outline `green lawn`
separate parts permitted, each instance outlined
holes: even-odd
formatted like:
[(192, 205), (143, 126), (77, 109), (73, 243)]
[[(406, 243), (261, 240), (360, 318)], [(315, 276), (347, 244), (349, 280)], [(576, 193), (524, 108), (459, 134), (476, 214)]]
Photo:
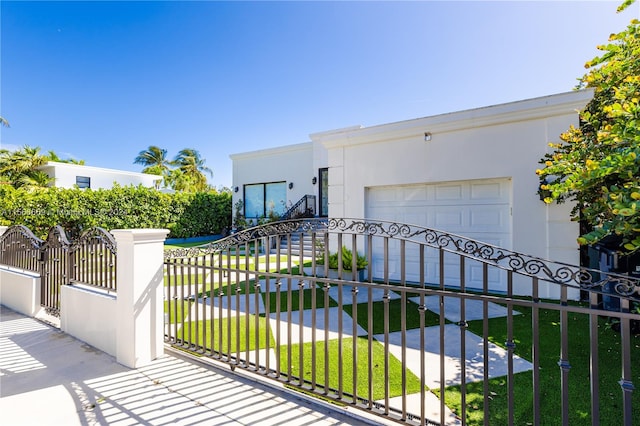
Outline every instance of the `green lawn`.
[[(253, 315), (241, 315), (237, 317), (219, 319), (194, 322), (192, 325), (191, 330), (186, 332), (191, 336), (191, 342), (195, 343), (197, 341), (199, 345), (226, 353), (234, 354), (238, 351), (253, 350), (256, 348), (256, 335), (258, 332), (258, 348), (266, 348), (266, 318)], [(249, 338), (247, 342), (247, 329), (249, 334)], [(256, 328), (256, 319), (259, 325)], [(213, 328), (213, 342), (212, 339), (212, 326)]]
[[(555, 311), (539, 311), (540, 372), (541, 424), (558, 424), (561, 417), (560, 371), (558, 364), (560, 349), (559, 313)], [(591, 424), (589, 362), (589, 318), (583, 314), (569, 314), (569, 398), (570, 424)], [(621, 374), (620, 334), (613, 331), (602, 318), (599, 323), (600, 373), (600, 425), (617, 425), (620, 421), (622, 400), (619, 382)], [(532, 423), (533, 380), (531, 371), (514, 375), (515, 425)], [(532, 362), (532, 317), (530, 308), (516, 307), (520, 315), (512, 316), (516, 347), (515, 354)], [(351, 360), (352, 352), (350, 339), (343, 339), (343, 354), (337, 354), (337, 341), (329, 343), (330, 350), (328, 366), (330, 387), (337, 387), (338, 379), (337, 362), (343, 361), (343, 390), (351, 393)], [(507, 424), (508, 405), (506, 376), (490, 380), (490, 424)], [(466, 410), (468, 425), (483, 424), (483, 383), (467, 383)], [(489, 341), (505, 348), (506, 334), (506, 318), (489, 319)], [(225, 281), (214, 293), (235, 294), (239, 285), (239, 294), (254, 293), (254, 281), (235, 283), (235, 274), (231, 274), (231, 284)], [(388, 332), (401, 331), (401, 299), (389, 301)], [(632, 380), (636, 388), (640, 383), (640, 336), (633, 336), (632, 341)], [(255, 332), (260, 334), (259, 346), (265, 345), (266, 319), (260, 316), (257, 329), (254, 320), (249, 321), (249, 348), (255, 347)], [(385, 325), (384, 302), (374, 302), (373, 307), (373, 334), (383, 334)], [(457, 413), (461, 413), (459, 385), (445, 389), (445, 403)], [(406, 329), (419, 328), (419, 313), (417, 304), (406, 301)], [(318, 342), (316, 349), (316, 381), (324, 380), (324, 342)], [(391, 381), (390, 388), (393, 395), (401, 394), (396, 381), (400, 376), (399, 361), (390, 355)], [(308, 342), (303, 349), (303, 368), (305, 379), (310, 379), (312, 347)], [(234, 338), (231, 342), (231, 352), (246, 350), (246, 323), (242, 320), (239, 347)], [(368, 331), (368, 303), (358, 305), (357, 323)], [(358, 368), (366, 367), (366, 340), (358, 338)], [(211, 325), (208, 321), (198, 326), (198, 339), (211, 345), (209, 331)], [(299, 374), (299, 346), (292, 345), (292, 374)], [(374, 355), (376, 369), (384, 366), (383, 346), (375, 344)], [(431, 311), (425, 311), (425, 327), (439, 325), (439, 316)], [(482, 321), (470, 321), (468, 329), (479, 336), (483, 336)], [(419, 392), (418, 379), (413, 375), (408, 379), (407, 392)], [(376, 370), (374, 375), (375, 400), (381, 396), (380, 373)], [(367, 390), (363, 380), (367, 370), (358, 373), (360, 395), (366, 397)], [(320, 287), (316, 291), (316, 308), (324, 308), (324, 291)], [(293, 310), (298, 311), (300, 292), (293, 289), (291, 304)], [(280, 311), (286, 312), (288, 292), (280, 292)], [(270, 312), (276, 312), (276, 293), (270, 293), (268, 303)], [(304, 291), (304, 309), (311, 309), (311, 290)], [(634, 407), (640, 407), (640, 390), (632, 393)], [(223, 320), (223, 351), (227, 350), (226, 320)], [(633, 424), (640, 424), (640, 410), (635, 409)], [(280, 348), (282, 362), (286, 362), (287, 347)], [(345, 304), (344, 309), (350, 316), (353, 312), (353, 306)], [(297, 274), (298, 268), (292, 258), (292, 273)], [(216, 321), (213, 328), (217, 334), (219, 325)], [(331, 298), (329, 306), (338, 306)], [(216, 338), (214, 343), (216, 350), (220, 347)], [(239, 265), (246, 265), (242, 255)], [(260, 259), (261, 266), (266, 261), (263, 255)], [(193, 326), (191, 333), (195, 339), (196, 332)], [(270, 261), (275, 262), (275, 256), (270, 256)], [(281, 256), (281, 263), (288, 260)], [(286, 274), (286, 267), (279, 272)], [(178, 311), (178, 318), (185, 314)], [(250, 268), (254, 267), (251, 256)]]
[[(559, 358), (560, 350), (560, 317), (557, 311), (540, 311), (539, 324), (540, 357), (540, 371), (541, 425), (559, 424), (561, 417), (561, 398)], [(589, 326), (588, 317), (583, 314), (569, 314), (569, 360), (571, 367), (569, 374), (569, 401), (570, 424), (591, 424), (589, 363), (590, 359)], [(620, 335), (609, 328), (605, 319), (599, 319), (600, 421), (600, 425), (619, 425), (621, 420), (622, 393), (619, 382), (621, 375)], [(515, 424), (531, 424), (533, 417), (533, 381), (531, 372), (522, 372), (514, 377)], [(515, 354), (532, 361), (531, 345), (532, 337), (531, 326), (532, 322), (531, 309), (518, 307), (520, 314), (513, 317), (514, 333), (516, 340)], [(491, 424), (506, 424), (508, 408), (506, 376), (490, 380), (490, 412)], [(467, 424), (478, 425), (483, 423), (483, 391), (482, 382), (467, 385)], [(489, 319), (489, 340), (503, 347), (506, 340), (506, 318)], [(633, 384), (640, 384), (640, 336), (634, 336), (632, 341)], [(446, 388), (446, 404), (460, 414), (460, 387)], [(634, 416), (633, 424), (640, 424), (640, 393), (636, 391), (633, 395)], [(470, 321), (469, 330), (482, 337), (482, 321)]]
[[(350, 394), (353, 392), (353, 338), (343, 338), (342, 343), (342, 354), (339, 353), (339, 340), (330, 340), (328, 346), (329, 355), (328, 362), (325, 364), (325, 342), (317, 342), (315, 346), (316, 352), (315, 370), (317, 383), (324, 383), (326, 369), (329, 373), (329, 388), (338, 389), (340, 376), (339, 372), (340, 364), (342, 368), (342, 381), (343, 391)], [(384, 369), (385, 363), (384, 346), (377, 341), (373, 341), (372, 349), (373, 383), (373, 400), (383, 399), (385, 395), (385, 378)], [(358, 379), (357, 392), (360, 397), (368, 397), (368, 338), (357, 338), (356, 347), (357, 358), (356, 369)], [(389, 393), (390, 397), (402, 395), (402, 364), (394, 357), (389, 355)], [(313, 344), (309, 343), (303, 345), (303, 360), (302, 365), (303, 375), (306, 380), (312, 380), (312, 359)], [(293, 376), (300, 376), (300, 366), (299, 345), (294, 343), (291, 347), (291, 371)], [(406, 393), (415, 393), (420, 391), (420, 379), (407, 370), (406, 375)], [(281, 363), (281, 371), (288, 371), (287, 355), (288, 347), (282, 347), (280, 351)]]

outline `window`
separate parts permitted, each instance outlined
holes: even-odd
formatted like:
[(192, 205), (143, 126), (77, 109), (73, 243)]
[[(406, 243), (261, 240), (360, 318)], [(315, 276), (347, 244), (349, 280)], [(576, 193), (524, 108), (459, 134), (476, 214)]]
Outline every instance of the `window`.
[(90, 177), (78, 176), (76, 176), (76, 186), (79, 188), (90, 188)]
[(244, 207), (245, 211), (244, 214), (246, 218), (255, 218), (266, 217), (272, 213), (279, 216), (286, 212), (286, 182), (275, 182), (271, 183), (250, 184), (244, 186)]
[(319, 191), (319, 217), (328, 217), (328, 168), (320, 168), (319, 171), (320, 180)]

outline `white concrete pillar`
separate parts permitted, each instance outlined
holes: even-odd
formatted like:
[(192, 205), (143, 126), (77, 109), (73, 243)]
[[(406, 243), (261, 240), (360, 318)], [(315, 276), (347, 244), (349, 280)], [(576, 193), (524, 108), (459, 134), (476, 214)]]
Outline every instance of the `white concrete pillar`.
[(0, 226), (0, 236), (2, 236), (6, 231), (9, 227), (7, 226)]
[(113, 319), (117, 322), (116, 335), (116, 360), (121, 364), (131, 368), (136, 368), (147, 364), (164, 353), (163, 253), (163, 244), (169, 231), (165, 229), (130, 229), (111, 231), (117, 243), (117, 316)]

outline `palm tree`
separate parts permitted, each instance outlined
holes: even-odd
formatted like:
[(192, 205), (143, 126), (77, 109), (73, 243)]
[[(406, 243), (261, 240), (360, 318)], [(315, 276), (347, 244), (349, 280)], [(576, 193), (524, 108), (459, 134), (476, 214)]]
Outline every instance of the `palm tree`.
[(54, 178), (50, 177), (46, 172), (35, 170), (28, 173), (22, 174), (15, 184), (15, 188), (23, 188), (29, 191), (49, 187), (54, 180)]
[[(145, 173), (159, 175), (163, 176), (163, 180), (166, 188), (167, 181), (167, 177), (170, 171), (170, 163), (167, 158), (167, 150), (152, 145), (146, 150), (140, 151), (138, 155), (134, 160), (134, 164), (140, 164), (144, 166), (142, 172)], [(160, 182), (156, 181), (156, 188), (157, 190)]]
[(9, 122), (1, 116), (0, 117), (0, 125), (6, 127), (10, 127)]
[(197, 150), (186, 148), (178, 152), (172, 163), (181, 173), (181, 181), (188, 183), (186, 190), (200, 191), (204, 191), (208, 188), (207, 179), (205, 173), (212, 177), (213, 173), (211, 169), (204, 165), (206, 161), (202, 158)]
[(40, 153), (40, 147), (31, 147), (26, 145), (19, 150), (12, 152), (6, 150), (0, 151), (0, 175), (7, 179), (13, 185), (17, 187), (22, 176), (35, 172), (37, 167), (43, 165), (48, 161), (48, 157)]
[(59, 157), (57, 153), (56, 154), (53, 150), (49, 150), (47, 154), (47, 157), (48, 161), (49, 161), (72, 164), (82, 165), (86, 164), (84, 160), (78, 160), (71, 158), (67, 159), (63, 159)]

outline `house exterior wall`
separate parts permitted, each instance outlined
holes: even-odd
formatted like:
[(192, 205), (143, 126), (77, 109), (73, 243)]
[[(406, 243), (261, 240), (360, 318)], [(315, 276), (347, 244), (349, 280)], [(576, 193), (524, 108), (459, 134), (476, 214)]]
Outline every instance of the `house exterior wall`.
[[(312, 178), (317, 175), (317, 168), (314, 173), (314, 147), (311, 142), (270, 149), (231, 155), (233, 163), (233, 205), (235, 206), (238, 201), (243, 199), (243, 186), (249, 184), (277, 182), (284, 181), (288, 184), (293, 182), (293, 186), (290, 190), (287, 186), (287, 206), (295, 203), (305, 195), (316, 195), (316, 185), (312, 184)], [(238, 188), (237, 193), (234, 188)]]
[[(577, 223), (569, 221), (570, 204), (545, 206), (536, 193), (539, 183), (534, 171), (540, 167), (538, 160), (549, 150), (548, 143), (559, 140), (558, 136), (572, 125), (578, 126), (578, 110), (585, 106), (592, 95), (589, 91), (567, 93), (473, 110), (354, 130), (319, 133), (311, 136), (314, 142), (322, 144), (328, 150), (329, 168), (329, 216), (334, 217), (365, 217), (365, 189), (369, 187), (498, 178), (510, 178), (512, 182), (512, 247), (516, 251), (575, 264), (579, 261), (576, 240), (579, 231)], [(425, 132), (431, 133), (431, 141), (425, 141)]]
[[(293, 202), (308, 191), (317, 195), (317, 189), (308, 185), (319, 167), (329, 167), (329, 217), (366, 217), (367, 189), (385, 186), (396, 186), (490, 179), (508, 179), (511, 184), (511, 250), (570, 264), (579, 264), (579, 253), (576, 241), (579, 231), (578, 224), (569, 220), (572, 203), (545, 205), (537, 194), (539, 181), (534, 171), (541, 166), (537, 163), (550, 149), (547, 143), (559, 141), (559, 136), (572, 125), (579, 126), (578, 112), (586, 105), (593, 95), (592, 91), (576, 91), (505, 104), (369, 127), (358, 126), (311, 134), (311, 143), (248, 153), (233, 155), (234, 186), (253, 181), (283, 180), (300, 181)], [(242, 191), (234, 194), (234, 203), (239, 197)], [(430, 133), (431, 139), (426, 141), (425, 133)], [(541, 294), (547, 298), (558, 295)]]
[(122, 186), (126, 186), (131, 185), (135, 186), (142, 185), (146, 187), (154, 187), (154, 182), (162, 177), (154, 175), (88, 166), (65, 163), (53, 162), (49, 162), (39, 168), (55, 180), (52, 186), (66, 188), (73, 188), (76, 184), (76, 176), (88, 177), (91, 179), (90, 184), (90, 189), (111, 188), (115, 182)]

